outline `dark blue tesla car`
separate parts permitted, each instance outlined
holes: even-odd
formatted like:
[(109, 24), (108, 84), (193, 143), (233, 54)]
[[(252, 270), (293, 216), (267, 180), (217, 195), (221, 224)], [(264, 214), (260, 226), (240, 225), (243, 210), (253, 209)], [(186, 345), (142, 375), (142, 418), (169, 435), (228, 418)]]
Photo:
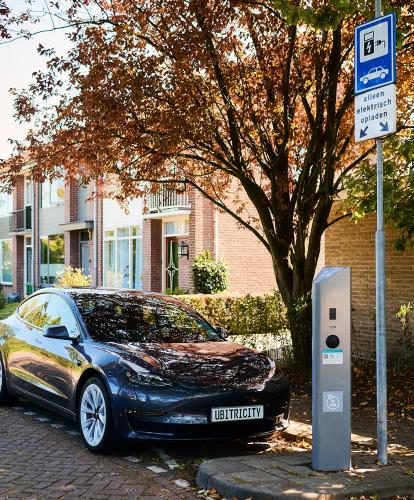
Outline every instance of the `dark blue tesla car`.
[(114, 439), (127, 438), (166, 440), (229, 439), (265, 435), (287, 427), (289, 410), (289, 382), (269, 358), (243, 346), (226, 340), (226, 331), (211, 325), (195, 311), (173, 298), (153, 293), (97, 288), (80, 288), (62, 289), (52, 288), (39, 291), (27, 298), (8, 319), (0, 322), (0, 404), (21, 395), (77, 421), (85, 444), (91, 451), (102, 452), (110, 448)]

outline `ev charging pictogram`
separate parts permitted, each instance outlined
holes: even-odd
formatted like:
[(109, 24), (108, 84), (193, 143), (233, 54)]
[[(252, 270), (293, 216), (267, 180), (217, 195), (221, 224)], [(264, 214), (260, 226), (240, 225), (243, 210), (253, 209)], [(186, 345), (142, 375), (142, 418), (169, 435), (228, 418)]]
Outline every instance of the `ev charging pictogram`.
[(394, 13), (381, 17), (358, 26), (355, 31), (355, 95), (372, 89), (395, 83), (396, 79), (396, 18)]

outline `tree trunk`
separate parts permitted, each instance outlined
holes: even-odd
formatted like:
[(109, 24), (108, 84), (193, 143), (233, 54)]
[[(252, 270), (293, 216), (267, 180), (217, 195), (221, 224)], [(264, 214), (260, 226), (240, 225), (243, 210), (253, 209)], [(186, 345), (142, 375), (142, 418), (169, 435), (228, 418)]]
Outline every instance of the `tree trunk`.
[(312, 311), (311, 294), (309, 291), (307, 294), (292, 301), (290, 305), (287, 308), (287, 316), (291, 335), (294, 363), (296, 367), (305, 368), (310, 368), (312, 360)]
[[(294, 262), (293, 268), (288, 271), (282, 272), (275, 263), (274, 270), (279, 289), (286, 308), (288, 324), (291, 336), (293, 355), (293, 361), (295, 366), (304, 369), (310, 368), (312, 363), (312, 291), (313, 275), (316, 268), (317, 258), (319, 251), (316, 251), (309, 273), (309, 277), (305, 277), (305, 258), (292, 259)], [(319, 246), (321, 242), (316, 242)]]

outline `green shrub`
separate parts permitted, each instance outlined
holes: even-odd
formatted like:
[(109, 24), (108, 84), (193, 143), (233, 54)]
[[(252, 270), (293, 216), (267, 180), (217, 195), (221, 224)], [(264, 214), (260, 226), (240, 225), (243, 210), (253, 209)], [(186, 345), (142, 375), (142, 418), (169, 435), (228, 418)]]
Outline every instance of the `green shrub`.
[(286, 310), (280, 295), (277, 291), (276, 293), (259, 296), (245, 295), (246, 296), (223, 295), (184, 295), (177, 297), (182, 301), (189, 305), (205, 317), (214, 325), (223, 327), (227, 329), (230, 335), (241, 335), (246, 336), (260, 334), (268, 334), (279, 335), (286, 332), (287, 328)]
[(204, 251), (193, 262), (192, 267), (193, 281), (195, 292), (207, 294), (217, 293), (225, 290), (228, 286), (229, 273), (226, 264), (221, 260), (215, 260), (209, 251)]

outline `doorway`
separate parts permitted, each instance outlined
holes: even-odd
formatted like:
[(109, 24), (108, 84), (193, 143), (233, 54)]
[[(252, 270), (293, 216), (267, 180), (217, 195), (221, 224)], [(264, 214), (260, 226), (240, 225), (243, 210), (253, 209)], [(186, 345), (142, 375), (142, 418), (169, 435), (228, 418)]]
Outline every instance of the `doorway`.
[(178, 246), (178, 242), (177, 238), (165, 238), (166, 248), (166, 261), (167, 265), (165, 269), (165, 277), (166, 289), (173, 291), (177, 290), (179, 281), (179, 269)]
[(24, 281), (25, 285), (24, 289), (25, 291), (25, 295), (30, 295), (33, 291), (33, 266), (32, 245), (32, 241), (31, 237), (27, 237), (25, 240), (24, 268), (25, 269), (24, 274)]

